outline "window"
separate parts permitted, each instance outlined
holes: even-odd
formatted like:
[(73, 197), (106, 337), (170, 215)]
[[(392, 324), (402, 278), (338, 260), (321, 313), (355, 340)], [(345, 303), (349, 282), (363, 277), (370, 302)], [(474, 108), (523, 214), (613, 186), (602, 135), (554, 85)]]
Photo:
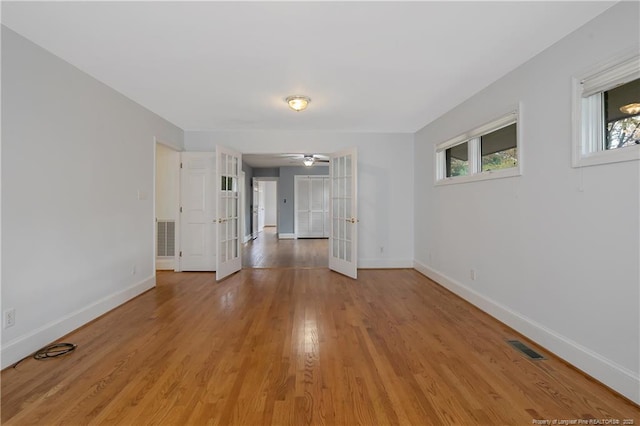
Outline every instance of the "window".
[(636, 56), (629, 59), (602, 66), (585, 77), (574, 79), (574, 119), (573, 166), (578, 167), (640, 159), (640, 57)]
[(453, 139), (440, 144), (436, 148), (436, 184), (456, 183), (477, 180), (514, 176), (520, 174), (520, 150), (518, 144), (518, 112), (515, 111)]
[(463, 176), (468, 174), (468, 141), (445, 150), (446, 164), (446, 177)]
[(515, 167), (517, 166), (517, 128), (515, 123), (502, 128), (485, 135), (480, 138), (481, 152), (481, 171), (489, 171)]

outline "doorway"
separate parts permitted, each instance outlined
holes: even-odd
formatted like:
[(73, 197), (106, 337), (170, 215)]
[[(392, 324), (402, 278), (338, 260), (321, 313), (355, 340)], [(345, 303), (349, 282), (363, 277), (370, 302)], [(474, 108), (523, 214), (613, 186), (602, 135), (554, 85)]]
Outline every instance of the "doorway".
[(154, 219), (155, 223), (154, 236), (154, 261), (156, 270), (179, 270), (178, 251), (179, 232), (180, 228), (179, 220), (180, 175), (180, 152), (155, 140), (155, 184)]
[[(323, 221), (323, 231), (317, 240), (313, 234), (306, 234), (305, 238), (298, 238), (295, 228), (296, 218), (295, 203), (297, 198), (295, 184), (295, 176), (310, 175), (321, 179), (329, 175), (328, 162), (322, 161), (311, 167), (304, 167), (301, 161), (288, 155), (283, 155), (284, 160), (280, 159), (281, 163), (271, 162), (278, 159), (278, 155), (255, 155), (255, 157), (267, 157), (268, 163), (262, 158), (256, 160), (253, 155), (244, 154), (243, 159), (249, 162), (246, 172), (253, 175), (253, 184), (250, 190), (254, 199), (254, 207), (250, 214), (254, 216), (253, 223), (257, 224), (252, 236), (257, 236), (257, 238), (243, 245), (243, 268), (291, 267), (318, 267), (327, 268), (329, 264), (328, 255), (329, 249), (328, 240), (324, 234), (324, 228), (328, 228), (328, 222)], [(268, 185), (274, 185), (276, 195), (275, 223), (270, 222)], [(324, 181), (320, 180), (321, 186), (324, 190)], [(324, 205), (324, 196), (320, 196)]]
[(271, 234), (277, 232), (277, 180), (257, 180), (258, 190), (258, 215), (257, 219), (258, 225), (258, 234), (264, 232), (266, 228), (274, 228), (269, 230)]

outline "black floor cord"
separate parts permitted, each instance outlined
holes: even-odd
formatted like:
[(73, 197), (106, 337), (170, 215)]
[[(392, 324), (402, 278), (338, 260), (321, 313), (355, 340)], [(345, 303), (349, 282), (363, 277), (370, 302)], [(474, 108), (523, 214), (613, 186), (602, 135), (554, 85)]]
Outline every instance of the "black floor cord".
[(72, 352), (77, 348), (77, 344), (67, 343), (56, 343), (44, 347), (40, 349), (34, 353), (27, 356), (16, 362), (11, 368), (16, 368), (21, 362), (28, 358), (32, 357), (37, 360), (41, 360), (50, 358), (54, 358), (65, 355)]

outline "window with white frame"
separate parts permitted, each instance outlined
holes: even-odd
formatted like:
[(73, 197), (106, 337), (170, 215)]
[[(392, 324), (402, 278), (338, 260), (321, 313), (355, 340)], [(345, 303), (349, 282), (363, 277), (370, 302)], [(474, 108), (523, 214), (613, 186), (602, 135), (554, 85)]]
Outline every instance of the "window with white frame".
[(630, 58), (606, 64), (584, 76), (574, 79), (574, 117), (573, 166), (578, 167), (640, 159), (640, 57), (636, 55)]
[(454, 183), (520, 175), (521, 152), (518, 142), (518, 112), (514, 111), (486, 124), (457, 137), (436, 146), (436, 184)]

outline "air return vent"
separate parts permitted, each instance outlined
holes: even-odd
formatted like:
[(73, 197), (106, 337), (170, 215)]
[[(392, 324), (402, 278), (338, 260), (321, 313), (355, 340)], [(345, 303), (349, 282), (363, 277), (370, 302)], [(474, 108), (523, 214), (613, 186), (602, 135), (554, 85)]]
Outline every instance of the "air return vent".
[(157, 257), (175, 257), (175, 221), (159, 220), (157, 223)]
[(509, 340), (506, 342), (517, 350), (522, 353), (530, 359), (535, 360), (541, 360), (545, 359), (544, 357), (520, 341), (516, 340)]

